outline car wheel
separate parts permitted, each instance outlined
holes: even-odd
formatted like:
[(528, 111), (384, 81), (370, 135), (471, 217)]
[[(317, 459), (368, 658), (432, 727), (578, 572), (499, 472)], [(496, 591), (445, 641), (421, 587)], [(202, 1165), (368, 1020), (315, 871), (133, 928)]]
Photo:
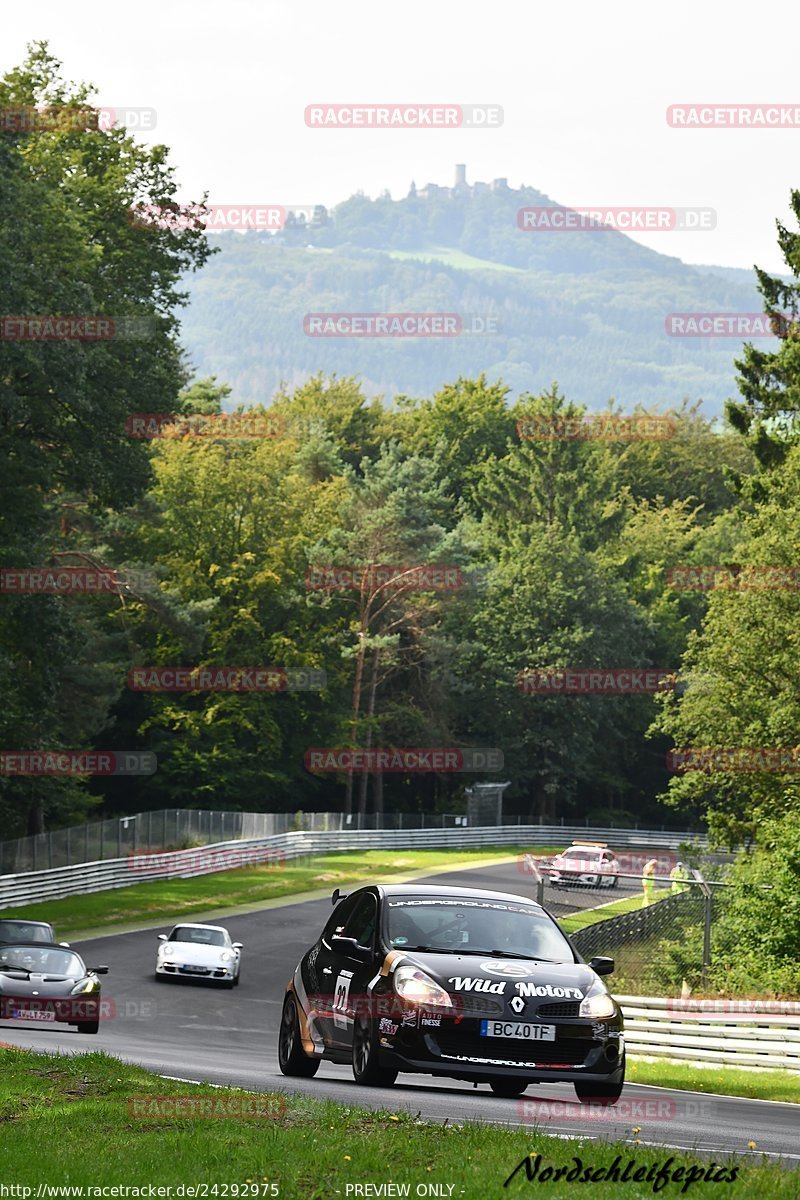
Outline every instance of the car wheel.
[(496, 1096), (503, 1098), (514, 1098), (519, 1096), (526, 1090), (529, 1085), (529, 1081), (510, 1078), (505, 1078), (499, 1077), (489, 1080), (490, 1088)]
[(576, 1081), (574, 1085), (578, 1100), (582, 1103), (594, 1103), (603, 1106), (616, 1104), (620, 1097), (624, 1085), (625, 1063), (623, 1057), (622, 1070), (616, 1083), (607, 1082)]
[(221, 987), (227, 990), (232, 989), (235, 985), (235, 979), (227, 980), (221, 980)]
[(240, 980), (240, 972), (237, 972), (237, 973), (234, 979), (233, 984), (235, 986), (239, 986)]
[(318, 1071), (320, 1060), (308, 1057), (302, 1047), (295, 999), (291, 994), (287, 994), (283, 1006), (278, 1045), (278, 1057), (280, 1070), (284, 1075), (309, 1078), (313, 1077)]
[(86, 1034), (93, 1035), (99, 1033), (99, 1020), (92, 1022), (82, 1022), (77, 1024), (77, 1030), (79, 1034)]
[(352, 1053), (352, 1069), (356, 1083), (367, 1086), (393, 1086), (399, 1072), (395, 1069), (382, 1067), (379, 1063), (378, 1051), (372, 1024), (364, 1018), (358, 1018), (354, 1027)]

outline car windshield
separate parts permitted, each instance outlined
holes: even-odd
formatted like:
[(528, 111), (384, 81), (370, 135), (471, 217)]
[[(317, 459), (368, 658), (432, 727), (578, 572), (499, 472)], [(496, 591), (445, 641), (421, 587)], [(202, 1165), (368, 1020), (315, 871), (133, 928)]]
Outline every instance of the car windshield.
[(221, 930), (187, 927), (178, 927), (172, 931), (168, 940), (213, 946), (226, 946), (225, 935)]
[(37, 943), (52, 944), (53, 940), (51, 929), (47, 926), (24, 921), (8, 920), (0, 920), (0, 942), (25, 943)]
[(602, 852), (598, 850), (589, 848), (576, 848), (566, 850), (560, 857), (568, 859), (589, 860), (593, 861), (602, 858)]
[(37, 945), (0, 946), (0, 972), (23, 970), (28, 972), (79, 978), (86, 974), (86, 969), (80, 958), (74, 952), (54, 947), (45, 948)]
[(574, 955), (568, 942), (555, 924), (540, 910), (524, 903), (491, 899), (412, 898), (390, 897), (387, 902), (389, 943), (396, 948), (434, 950), (456, 953), (476, 953), (515, 957), (523, 957), (555, 962), (574, 962)]

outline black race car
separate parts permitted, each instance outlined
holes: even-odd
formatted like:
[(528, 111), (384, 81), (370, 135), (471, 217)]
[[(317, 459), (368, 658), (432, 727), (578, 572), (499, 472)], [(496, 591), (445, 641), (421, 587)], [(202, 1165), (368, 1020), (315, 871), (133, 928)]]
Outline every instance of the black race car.
[(333, 894), (334, 911), (316, 944), (304, 955), (289, 982), (283, 1005), (278, 1052), (280, 1069), (286, 1076), (315, 1076), (322, 1059), (351, 1063), (355, 1080), (362, 1085), (391, 1086), (401, 1070), (487, 1083), (499, 1097), (519, 1096), (532, 1082), (571, 1081), (580, 1100), (615, 1104), (624, 1085), (625, 1061), (622, 1014), (599, 976), (613, 972), (613, 959), (597, 958), (585, 965), (547, 910), (526, 897), (466, 888), (405, 885), (363, 887), (346, 897)]
[(40, 943), (0, 945), (0, 1019), (12, 1021), (32, 1021), (38, 1024), (66, 1023), (76, 1025), (79, 1033), (94, 1034), (98, 1032), (101, 1007), (101, 988), (98, 975), (108, 973), (107, 965), (88, 969), (80, 956), (73, 950)]

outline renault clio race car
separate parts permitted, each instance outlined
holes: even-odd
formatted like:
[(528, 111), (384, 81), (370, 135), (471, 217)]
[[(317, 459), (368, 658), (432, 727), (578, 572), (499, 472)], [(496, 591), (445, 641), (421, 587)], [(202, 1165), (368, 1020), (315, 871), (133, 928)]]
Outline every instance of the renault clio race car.
[(364, 886), (345, 898), (334, 892), (335, 909), (318, 940), (302, 958), (286, 988), (277, 1051), (284, 1075), (312, 1077), (323, 1059), (350, 1064), (357, 1084), (390, 1087), (400, 1072), (424, 1073), (488, 1084), (497, 1096), (517, 1097), (533, 1082), (572, 1081), (579, 1099), (613, 1105), (620, 1096), (626, 1071), (621, 1009), (598, 977), (613, 971), (613, 959), (597, 958), (585, 964), (547, 911), (529, 898), (462, 887)]

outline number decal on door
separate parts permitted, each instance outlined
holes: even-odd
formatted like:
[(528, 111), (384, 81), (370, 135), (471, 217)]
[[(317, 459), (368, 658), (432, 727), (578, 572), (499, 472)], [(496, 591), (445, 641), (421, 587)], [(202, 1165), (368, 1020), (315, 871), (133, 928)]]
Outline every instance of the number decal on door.
[(334, 1024), (337, 1028), (346, 1029), (347, 1025), (346, 1015), (348, 1004), (349, 993), (353, 972), (341, 971), (337, 978), (333, 1006)]

